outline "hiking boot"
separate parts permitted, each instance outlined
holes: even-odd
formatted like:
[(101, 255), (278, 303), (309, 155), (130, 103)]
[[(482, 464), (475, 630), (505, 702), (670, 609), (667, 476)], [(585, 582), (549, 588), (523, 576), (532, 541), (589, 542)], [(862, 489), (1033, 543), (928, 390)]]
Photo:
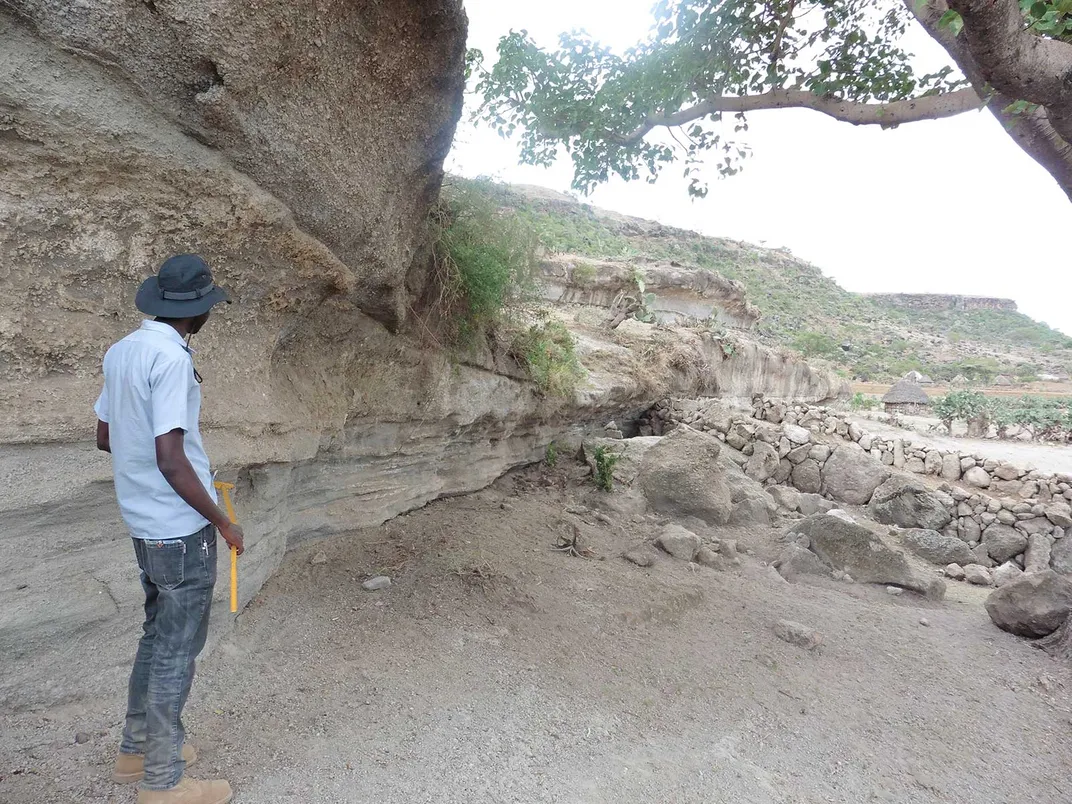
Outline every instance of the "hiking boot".
[[(144, 776), (144, 755), (120, 753), (117, 759), (113, 776), (113, 781), (119, 784), (129, 784), (139, 782)], [(182, 750), (182, 756), (187, 768), (197, 760), (197, 752), (191, 744), (184, 744)]]
[(226, 804), (232, 800), (232, 791), (228, 782), (224, 780), (201, 781), (183, 777), (179, 784), (169, 790), (150, 790), (140, 789), (138, 793), (137, 804)]

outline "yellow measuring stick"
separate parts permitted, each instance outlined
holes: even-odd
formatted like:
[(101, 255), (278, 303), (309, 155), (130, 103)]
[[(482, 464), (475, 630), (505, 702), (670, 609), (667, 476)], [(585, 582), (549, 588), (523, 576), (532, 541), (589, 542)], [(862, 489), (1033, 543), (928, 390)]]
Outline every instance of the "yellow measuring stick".
[[(237, 565), (237, 551), (236, 547), (230, 547), (230, 611), (233, 613), (237, 612), (238, 604)], [(237, 519), (229, 492), (235, 488), (234, 484), (219, 481), (214, 481), (214, 487), (222, 493), (227, 513), (231, 522), (237, 524)]]

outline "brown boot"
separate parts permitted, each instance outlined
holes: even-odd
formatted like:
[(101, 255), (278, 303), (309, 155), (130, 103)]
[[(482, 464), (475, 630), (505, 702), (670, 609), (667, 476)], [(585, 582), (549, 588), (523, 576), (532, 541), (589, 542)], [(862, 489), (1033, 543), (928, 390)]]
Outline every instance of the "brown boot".
[(140, 789), (138, 793), (137, 804), (226, 804), (232, 800), (232, 791), (228, 782), (223, 780), (200, 781), (184, 777), (179, 784), (170, 789), (161, 791)]
[[(129, 754), (119, 753), (113, 775), (113, 781), (119, 784), (129, 784), (139, 782), (144, 776), (144, 754)], [(182, 750), (182, 756), (187, 768), (195, 762), (198, 755), (193, 746), (189, 744), (184, 744)]]

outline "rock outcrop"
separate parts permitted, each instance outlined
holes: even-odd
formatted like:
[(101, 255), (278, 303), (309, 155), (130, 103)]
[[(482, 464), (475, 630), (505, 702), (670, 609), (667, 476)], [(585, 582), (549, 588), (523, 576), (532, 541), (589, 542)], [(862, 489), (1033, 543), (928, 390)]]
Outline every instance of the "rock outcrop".
[(1022, 575), (1004, 585), (987, 598), (985, 607), (992, 620), (999, 628), (1021, 636), (1030, 637), (1043, 637), (1057, 630), (1068, 617), (1072, 607), (1072, 581), (1050, 570)]
[(902, 552), (885, 543), (881, 537), (845, 516), (828, 513), (810, 516), (795, 525), (792, 531), (806, 537), (810, 548), (826, 565), (849, 574), (856, 581), (868, 583), (891, 584), (919, 592), (929, 597), (941, 599), (945, 592), (945, 583), (924, 565), (914, 562)]

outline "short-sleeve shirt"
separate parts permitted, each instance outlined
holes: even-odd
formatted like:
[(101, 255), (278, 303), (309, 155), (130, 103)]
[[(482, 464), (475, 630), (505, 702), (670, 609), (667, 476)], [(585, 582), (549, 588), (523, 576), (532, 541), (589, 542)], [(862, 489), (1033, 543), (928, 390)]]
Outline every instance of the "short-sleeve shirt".
[(216, 499), (209, 463), (199, 432), (201, 397), (199, 384), (195, 378), (191, 353), (179, 333), (167, 323), (146, 320), (141, 327), (111, 347), (103, 358), (104, 388), (94, 408), (98, 418), (108, 424), (115, 488), (122, 516), (134, 538), (154, 540), (181, 538), (195, 533), (210, 523), (174, 491), (157, 466), (155, 438), (178, 428), (183, 430), (185, 454), (212, 500)]

